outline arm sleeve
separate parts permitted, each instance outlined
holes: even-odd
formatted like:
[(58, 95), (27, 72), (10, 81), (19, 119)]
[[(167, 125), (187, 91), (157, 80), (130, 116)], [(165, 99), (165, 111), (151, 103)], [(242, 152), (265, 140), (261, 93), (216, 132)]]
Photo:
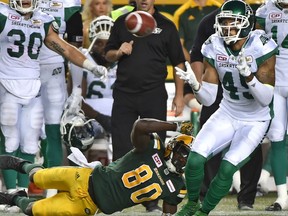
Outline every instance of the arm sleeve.
[(81, 12), (76, 12), (67, 20), (66, 27), (67, 38), (68, 42), (82, 42), (83, 34), (83, 30), (82, 17), (80, 13)]
[(264, 107), (269, 105), (271, 103), (273, 96), (274, 88), (273, 86), (261, 83), (254, 75), (254, 78), (248, 83), (247, 84), (249, 87), (250, 92), (260, 105)]
[(218, 89), (218, 86), (219, 85), (206, 82), (203, 81), (201, 86), (199, 90), (199, 91), (195, 92), (197, 91), (193, 92), (196, 94), (194, 94), (196, 98), (199, 102), (205, 106), (210, 106), (215, 102)]

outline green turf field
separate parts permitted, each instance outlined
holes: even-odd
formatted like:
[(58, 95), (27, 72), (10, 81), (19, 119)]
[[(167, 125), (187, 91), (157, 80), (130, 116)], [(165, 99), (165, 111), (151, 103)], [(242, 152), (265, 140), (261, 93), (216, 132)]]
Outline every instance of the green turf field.
[[(263, 210), (266, 206), (271, 204), (275, 200), (276, 194), (274, 193), (269, 193), (269, 194), (262, 197), (257, 197), (255, 201), (254, 208), (252, 211), (239, 211), (237, 208), (236, 196), (234, 195), (229, 195), (224, 198), (219, 204), (216, 208), (216, 209), (209, 214), (212, 216), (251, 216), (249, 215), (256, 216), (286, 216), (288, 215), (288, 211), (276, 212), (267, 212)], [(160, 216), (160, 214), (146, 213), (144, 209), (145, 208), (140, 205), (124, 210), (120, 213), (116, 213), (112, 215), (123, 216)], [(24, 216), (24, 214), (0, 213), (1, 216)], [(184, 200), (180, 205), (180, 206), (186, 202), (186, 200)], [(105, 214), (98, 214), (99, 216), (103, 216)]]

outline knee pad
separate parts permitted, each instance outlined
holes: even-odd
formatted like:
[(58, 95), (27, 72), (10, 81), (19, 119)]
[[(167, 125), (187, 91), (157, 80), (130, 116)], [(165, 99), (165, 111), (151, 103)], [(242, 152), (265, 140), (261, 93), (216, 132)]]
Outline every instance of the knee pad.
[(1, 120), (0, 120), (2, 125), (9, 126), (15, 126), (17, 124), (18, 120), (19, 105), (15, 103), (2, 103), (1, 106)]
[(63, 80), (63, 83), (54, 79), (51, 80), (56, 82), (48, 82), (45, 87), (46, 87), (42, 92), (42, 98), (44, 106), (45, 123), (50, 124), (59, 124), (63, 110), (65, 101), (67, 94), (65, 84)]

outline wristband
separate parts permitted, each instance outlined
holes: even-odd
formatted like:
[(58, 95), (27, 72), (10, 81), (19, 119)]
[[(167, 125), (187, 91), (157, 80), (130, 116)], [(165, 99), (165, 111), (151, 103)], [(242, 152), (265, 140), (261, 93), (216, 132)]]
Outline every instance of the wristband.
[(90, 61), (89, 59), (85, 59), (83, 63), (83, 68), (88, 69), (86, 70), (91, 71), (95, 68), (95, 64)]

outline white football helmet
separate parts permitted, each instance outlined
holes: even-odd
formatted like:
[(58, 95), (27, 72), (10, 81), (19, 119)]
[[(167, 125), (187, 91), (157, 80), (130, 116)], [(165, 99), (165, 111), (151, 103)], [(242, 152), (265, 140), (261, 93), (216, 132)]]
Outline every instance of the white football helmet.
[[(12, 8), (12, 9), (17, 11), (23, 14), (28, 14), (26, 13), (32, 12), (36, 9), (37, 9), (39, 4), (39, 0), (10, 0), (9, 3), (10, 4), (10, 8)], [(26, 7), (25, 5), (27, 5), (30, 4), (30, 7)]]
[(191, 150), (190, 145), (194, 139), (194, 137), (189, 135), (181, 134), (174, 137), (173, 137), (168, 141), (167, 146), (165, 150), (164, 158), (166, 163), (166, 165), (169, 171), (178, 174), (183, 174), (187, 161), (189, 154)]
[(99, 39), (103, 39), (107, 40), (108, 39), (110, 35), (111, 29), (113, 27), (114, 23), (113, 19), (108, 16), (104, 15), (102, 15), (93, 20), (90, 24), (89, 31), (89, 38), (91, 41), (95, 40), (95, 38)]
[(61, 125), (60, 124), (60, 129), (64, 143), (67, 147), (75, 147), (82, 151), (86, 151), (91, 148), (94, 142), (95, 136), (94, 124), (93, 124), (96, 120), (92, 119), (87, 120), (83, 113), (79, 112), (78, 114), (69, 115), (65, 115), (65, 113), (64, 112), (65, 117), (62, 116)]
[[(247, 37), (252, 30), (254, 26), (254, 17), (252, 8), (246, 3), (244, 1), (240, 0), (227, 0), (221, 7), (220, 13), (216, 15), (215, 24), (216, 31), (219, 36), (224, 39), (225, 43), (229, 45), (236, 43), (237, 41)], [(233, 20), (235, 21), (229, 23), (229, 25), (228, 25), (222, 21), (226, 19)], [(236, 29), (237, 33), (232, 35), (231, 31)]]
[(288, 4), (288, 0), (273, 0), (274, 3), (281, 8), (283, 8), (283, 6), (284, 4), (287, 8)]

